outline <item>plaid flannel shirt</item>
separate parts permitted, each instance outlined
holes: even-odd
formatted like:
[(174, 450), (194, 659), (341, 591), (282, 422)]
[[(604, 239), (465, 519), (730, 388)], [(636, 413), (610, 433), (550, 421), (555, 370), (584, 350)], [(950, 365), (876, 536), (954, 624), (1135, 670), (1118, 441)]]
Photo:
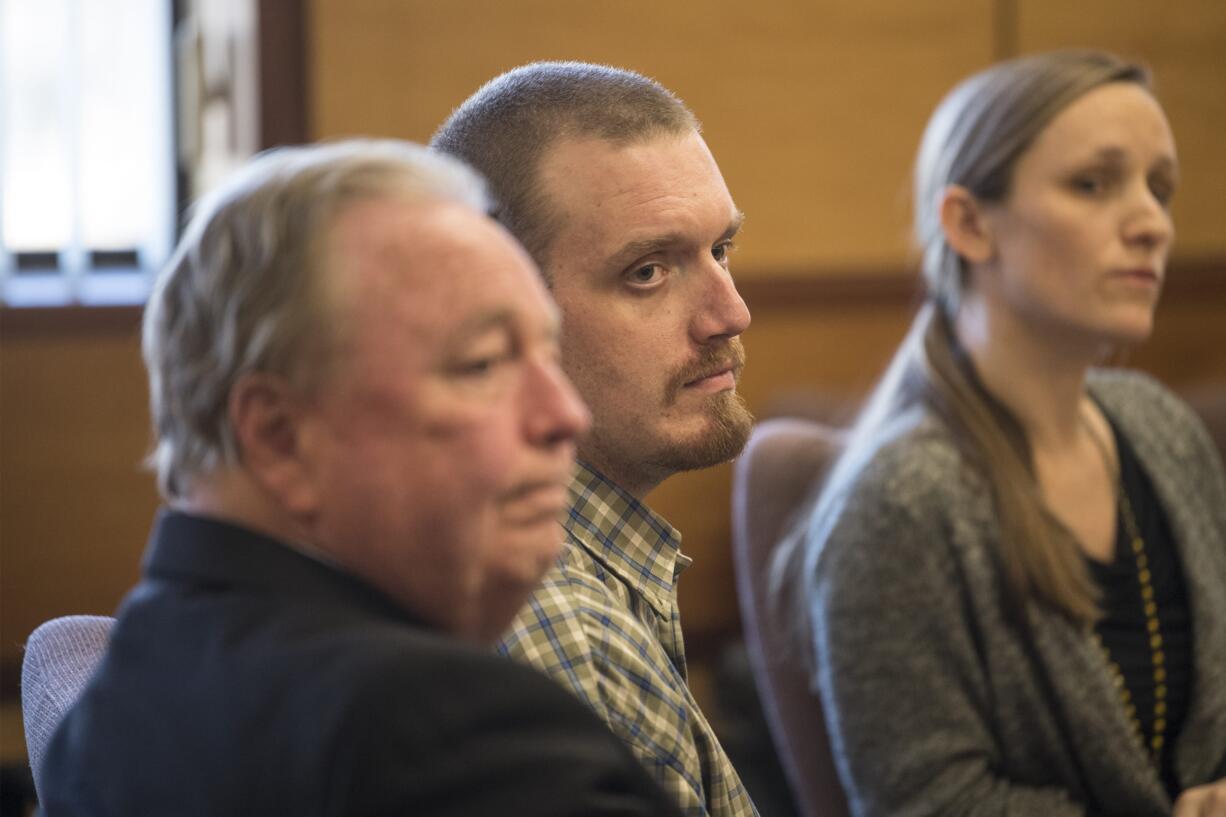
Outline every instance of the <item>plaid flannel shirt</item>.
[(676, 799), (687, 816), (750, 817), (758, 812), (687, 686), (685, 657), (676, 598), (676, 579), (691, 560), (680, 552), (680, 534), (660, 516), (589, 468), (579, 463), (570, 487), (571, 499), (564, 551), (499, 644), (500, 651), (542, 670), (568, 688), (598, 714)]

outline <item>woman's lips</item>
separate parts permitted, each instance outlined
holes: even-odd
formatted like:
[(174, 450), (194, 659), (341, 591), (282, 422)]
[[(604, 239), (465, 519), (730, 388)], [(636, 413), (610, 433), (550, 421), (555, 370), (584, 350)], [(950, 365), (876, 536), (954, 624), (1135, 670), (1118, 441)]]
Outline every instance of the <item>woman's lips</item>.
[(1160, 283), (1161, 279), (1157, 272), (1151, 268), (1131, 268), (1116, 271), (1113, 277), (1126, 282), (1139, 286), (1156, 286)]

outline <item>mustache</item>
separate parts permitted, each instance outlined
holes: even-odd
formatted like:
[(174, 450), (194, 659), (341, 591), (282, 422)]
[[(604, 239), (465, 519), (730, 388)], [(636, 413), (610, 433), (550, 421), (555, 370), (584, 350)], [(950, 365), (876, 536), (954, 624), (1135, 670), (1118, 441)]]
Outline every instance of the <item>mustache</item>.
[(667, 395), (670, 401), (674, 400), (687, 384), (731, 368), (734, 378), (738, 380), (745, 363), (745, 352), (740, 338), (734, 338), (723, 345), (704, 347), (697, 358), (684, 366), (670, 379), (667, 388)]

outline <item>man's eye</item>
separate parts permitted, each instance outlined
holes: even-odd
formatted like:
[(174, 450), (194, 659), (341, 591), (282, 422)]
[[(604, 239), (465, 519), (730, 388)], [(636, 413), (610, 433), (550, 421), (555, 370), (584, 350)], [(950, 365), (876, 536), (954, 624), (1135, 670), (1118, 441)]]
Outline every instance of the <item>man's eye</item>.
[(658, 284), (665, 278), (665, 269), (659, 264), (647, 264), (636, 268), (631, 271), (628, 276), (628, 281), (631, 285), (640, 287), (653, 286)]
[(727, 266), (730, 255), (735, 248), (735, 244), (730, 239), (719, 243), (712, 248), (712, 255), (715, 260), (722, 265)]
[(486, 376), (493, 372), (497, 367), (509, 359), (509, 355), (503, 354), (474, 357), (460, 361), (453, 367), (453, 371), (458, 377), (471, 378), (478, 378)]
[(455, 367), (455, 372), (461, 376), (470, 377), (475, 377), (487, 374), (493, 369), (496, 364), (495, 358), (482, 358), (462, 362)]
[(1081, 192), (1089, 194), (1094, 194), (1100, 192), (1103, 188), (1102, 182), (1096, 178), (1076, 178), (1073, 183), (1074, 188)]

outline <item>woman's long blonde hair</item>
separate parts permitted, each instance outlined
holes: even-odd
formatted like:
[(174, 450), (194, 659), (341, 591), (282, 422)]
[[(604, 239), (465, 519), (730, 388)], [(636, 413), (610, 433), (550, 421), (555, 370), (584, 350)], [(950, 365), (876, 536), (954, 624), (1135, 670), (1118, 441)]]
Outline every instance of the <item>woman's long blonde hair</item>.
[(1019, 157), (1057, 114), (1092, 89), (1115, 81), (1150, 86), (1147, 69), (1101, 52), (1065, 50), (1002, 62), (964, 81), (945, 97), (929, 120), (916, 161), (914, 175), (914, 232), (921, 254), (927, 296), (906, 337), (859, 416), (841, 456), (777, 550), (771, 569), (771, 586), (781, 624), (800, 636), (803, 649), (811, 651), (807, 592), (814, 579), (818, 552), (834, 525), (841, 502), (875, 449), (875, 442), (886, 426), (910, 409), (923, 405), (946, 425), (969, 463), (980, 471), (990, 487), (999, 526), (999, 546), (1012, 612), (1018, 613), (1023, 599), (1039, 599), (1075, 620), (1091, 621), (1098, 616), (1097, 595), (1078, 548), (1070, 547), (1069, 534), (1046, 509), (1034, 474), (1030, 445), (1019, 421), (984, 389), (954, 334), (953, 323), (968, 276), (965, 264), (946, 240), (940, 221), (940, 199), (948, 185), (962, 185), (981, 202), (1002, 202), (1009, 193), (1012, 171)]

